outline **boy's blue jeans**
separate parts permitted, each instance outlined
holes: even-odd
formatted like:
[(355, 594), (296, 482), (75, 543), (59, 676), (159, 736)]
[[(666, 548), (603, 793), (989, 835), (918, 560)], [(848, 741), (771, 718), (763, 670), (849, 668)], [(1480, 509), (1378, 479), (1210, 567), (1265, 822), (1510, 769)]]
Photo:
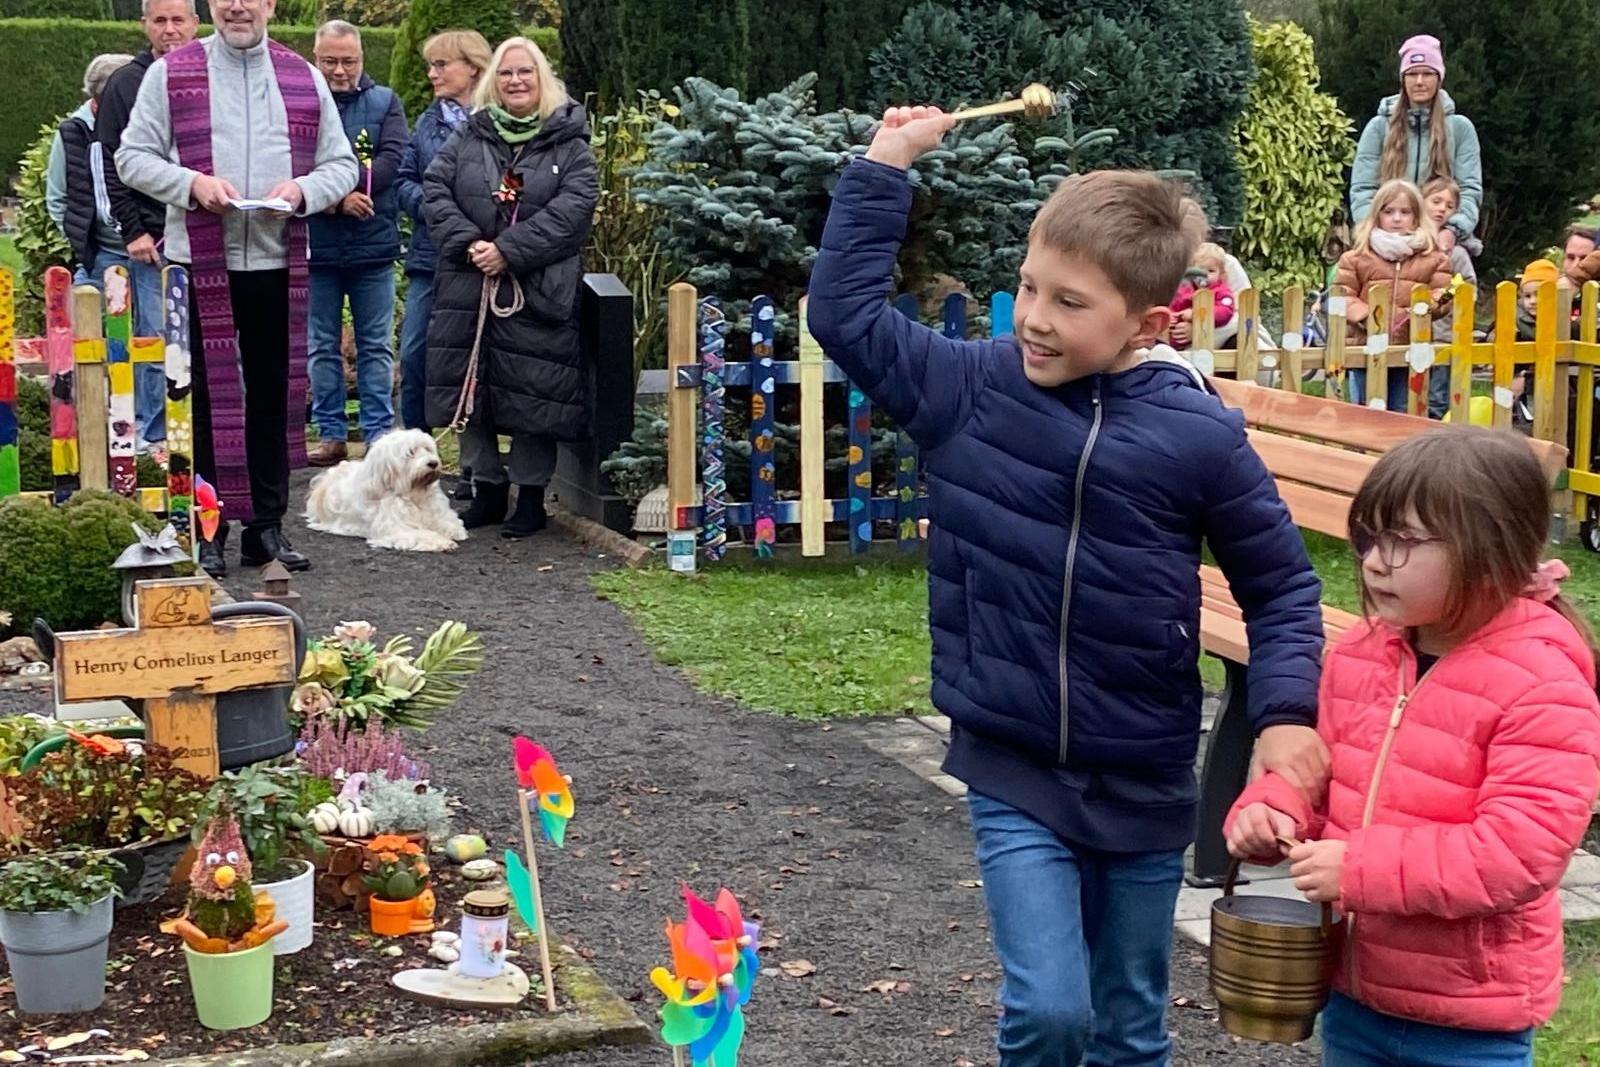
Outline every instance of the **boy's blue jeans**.
[(340, 350), (344, 299), (349, 298), (357, 356), (356, 369), (360, 424), (363, 438), (369, 445), (394, 426), (393, 389), (393, 324), (395, 285), (393, 266), (385, 264), (375, 267), (310, 269), (310, 302), (308, 320), (308, 374), (312, 396), (312, 417), (323, 440), (345, 441), (349, 436), (345, 412), (346, 391), (343, 358)]
[(1320, 1021), (1324, 1067), (1530, 1067), (1533, 1062), (1533, 1029), (1507, 1033), (1450, 1028), (1414, 1022), (1376, 1012), (1340, 994), (1333, 993)]
[(992, 798), (969, 791), (968, 800), (994, 945), (1003, 970), (998, 1046), (1003, 1067), (1166, 1067), (1171, 1047), (1165, 1024), (1174, 910), (1183, 875), (1183, 850), (1148, 853), (1104, 853), (1073, 846), (1021, 811)]

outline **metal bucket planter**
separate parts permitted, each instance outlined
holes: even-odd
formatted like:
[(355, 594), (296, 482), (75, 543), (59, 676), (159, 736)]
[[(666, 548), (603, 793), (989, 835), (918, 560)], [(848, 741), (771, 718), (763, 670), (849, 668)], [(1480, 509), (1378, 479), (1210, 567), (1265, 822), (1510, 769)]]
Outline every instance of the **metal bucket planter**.
[(255, 888), (266, 892), (276, 906), (276, 918), (286, 921), (290, 926), (273, 937), (273, 951), (276, 956), (295, 953), (309, 946), (313, 940), (314, 894), (314, 868), (310, 862), (302, 860), (285, 861), (300, 866), (300, 873), (281, 881), (271, 882), (255, 881)]
[(19, 912), (0, 910), (0, 943), (4, 946), (15, 989), (17, 1010), (27, 1013), (73, 1013), (95, 1010), (105, 998), (108, 941), (113, 919), (112, 899), (108, 894), (82, 914), (73, 911)]
[(170, 884), (174, 870), (189, 846), (189, 836), (181, 835), (172, 838), (142, 843), (112, 852), (112, 856), (123, 864), (123, 871), (116, 876), (116, 881), (123, 894), (119, 906), (134, 906), (152, 901), (160, 897)]
[(1302, 1042), (1312, 1035), (1317, 1016), (1327, 1002), (1345, 927), (1326, 904), (1255, 895), (1233, 895), (1240, 864), (1235, 859), (1227, 872), (1223, 896), (1212, 903), (1210, 955), (1212, 989), (1217, 999), (1221, 1023), (1228, 1033), (1253, 1040), (1284, 1043)]

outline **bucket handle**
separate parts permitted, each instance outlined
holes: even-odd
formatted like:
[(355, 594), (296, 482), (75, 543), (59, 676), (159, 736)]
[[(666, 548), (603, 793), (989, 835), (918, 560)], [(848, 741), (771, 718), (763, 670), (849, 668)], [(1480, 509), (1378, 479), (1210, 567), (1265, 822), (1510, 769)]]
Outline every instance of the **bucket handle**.
[[(1223, 898), (1233, 897), (1242, 862), (1237, 858), (1232, 858), (1226, 873), (1223, 888)], [(1331, 905), (1324, 901), (1321, 905), (1321, 932), (1325, 940), (1332, 936), (1333, 919)], [(1293, 844), (1300, 844), (1297, 840)]]

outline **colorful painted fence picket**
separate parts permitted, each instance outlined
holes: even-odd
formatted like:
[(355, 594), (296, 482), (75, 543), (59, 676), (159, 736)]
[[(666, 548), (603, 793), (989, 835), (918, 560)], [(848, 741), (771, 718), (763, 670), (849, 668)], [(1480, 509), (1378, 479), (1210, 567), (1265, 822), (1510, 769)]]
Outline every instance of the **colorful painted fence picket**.
[[(1452, 421), (1512, 428), (1516, 412), (1532, 413), (1525, 431), (1569, 448), (1569, 470), (1558, 482), (1553, 511), (1583, 523), (1584, 543), (1600, 551), (1600, 473), (1596, 472), (1600, 396), (1595, 375), (1600, 363), (1600, 285), (1591, 282), (1580, 291), (1545, 283), (1537, 292), (1532, 338), (1518, 337), (1518, 285), (1504, 281), (1493, 291), (1492, 315), (1480, 315), (1482, 299), (1475, 285), (1461, 285), (1441, 301), (1420, 285), (1396, 296), (1385, 284), (1373, 287), (1362, 322), (1350, 323), (1351, 297), (1336, 286), (1321, 297), (1291, 286), (1282, 296), (1284, 330), (1272, 344), (1262, 342), (1259, 293), (1247, 288), (1236, 295), (1240, 325), (1232, 348), (1217, 349), (1211, 293), (1195, 293), (1192, 344), (1186, 354), (1202, 371), (1296, 392), (1310, 391), (1384, 408), (1391, 372), (1404, 374), (1406, 412), (1429, 414), (1429, 383), (1435, 370), (1449, 382), (1443, 412)], [(760, 296), (752, 304), (750, 359), (730, 362), (724, 353), (728, 325), (719, 302), (679, 283), (669, 294), (668, 504), (672, 530), (697, 530), (700, 555), (711, 561), (722, 557), (734, 530), (764, 558), (772, 555), (779, 527), (799, 525), (802, 555), (823, 555), (827, 523), (845, 523), (853, 553), (871, 548), (874, 523), (892, 523), (901, 549), (914, 547), (925, 508), (919, 483), (917, 451), (905, 434), (897, 434), (894, 492), (874, 496), (871, 466), (871, 403), (824, 354), (804, 326), (805, 302), (798, 309), (801, 325), (797, 359), (773, 358), (773, 302)], [(751, 500), (726, 500), (725, 429), (729, 390), (750, 389)], [(825, 492), (824, 388), (836, 383), (848, 389), (849, 473), (844, 497), (829, 498)], [(800, 478), (797, 492), (776, 487), (773, 411), (779, 387), (799, 386)], [(989, 305), (992, 336), (1012, 331), (1012, 297), (998, 293)], [(943, 333), (965, 336), (965, 297), (947, 299)], [(904, 297), (896, 305), (915, 319), (916, 303)], [(1489, 339), (1477, 340), (1476, 329), (1492, 322)], [(1436, 331), (1435, 311), (1452, 318)]]
[[(826, 357), (807, 327), (806, 300), (799, 301), (797, 359), (777, 359), (774, 352), (776, 309), (769, 297), (757, 296), (750, 304), (750, 355), (746, 361), (729, 361), (725, 349), (729, 323), (717, 297), (700, 298), (694, 287), (681, 282), (669, 290), (668, 423), (668, 520), (674, 530), (698, 530), (698, 552), (707, 560), (720, 560), (730, 545), (729, 530), (737, 530), (759, 559), (773, 557), (780, 526), (799, 526), (802, 555), (819, 556), (825, 553), (827, 524), (845, 524), (851, 553), (867, 553), (874, 543), (874, 524), (892, 524), (898, 549), (909, 552), (920, 544), (919, 520), (926, 516), (917, 449), (907, 433), (894, 433), (893, 492), (875, 496), (872, 466), (872, 402)], [(749, 391), (750, 501), (726, 499), (726, 424), (730, 391)], [(781, 386), (799, 388), (799, 492), (777, 486), (775, 415)], [(825, 488), (826, 448), (825, 389), (833, 384), (845, 387), (847, 453), (844, 496), (830, 499)], [(966, 297), (952, 296), (945, 301), (942, 332), (953, 337), (966, 336)], [(1012, 297), (1001, 293), (991, 305), (991, 333), (1010, 332)], [(895, 304), (902, 314), (917, 320), (920, 312), (915, 298), (901, 297)]]
[[(52, 489), (33, 493), (62, 503), (80, 488), (107, 489), (137, 500), (147, 512), (166, 513), (187, 541), (193, 442), (189, 390), (188, 276), (182, 267), (168, 267), (163, 271), (164, 338), (135, 337), (132, 333), (131, 289), (126, 269), (110, 267), (104, 278), (105, 297), (91, 285), (72, 286), (70, 272), (58, 266), (45, 271), (45, 329), (43, 338), (18, 340), (14, 335), (14, 280), (9, 271), (0, 270), (0, 498), (22, 493), (16, 396), (17, 376), (31, 372), (48, 380)], [(143, 363), (163, 364), (166, 370), (169, 477), (166, 488), (136, 486), (135, 365)]]

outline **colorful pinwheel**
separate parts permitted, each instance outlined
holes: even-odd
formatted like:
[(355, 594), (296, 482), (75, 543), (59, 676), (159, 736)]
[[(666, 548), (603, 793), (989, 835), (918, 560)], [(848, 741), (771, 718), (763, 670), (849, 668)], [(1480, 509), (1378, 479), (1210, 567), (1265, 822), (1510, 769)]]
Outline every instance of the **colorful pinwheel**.
[(537, 813), (546, 839), (559, 848), (563, 847), (566, 824), (573, 817), (575, 806), (569, 780), (560, 773), (553, 758), (547, 750), (524, 737), (519, 736), (514, 739), (514, 757), (519, 784), (523, 790), (537, 795)]
[(755, 948), (759, 932), (758, 924), (744, 922), (732, 892), (720, 888), (715, 906), (706, 903), (685, 886), (683, 890), (688, 913), (685, 923), (666, 923), (673, 968), (657, 967), (650, 973), (651, 980), (667, 999), (661, 1010), (663, 1041), (674, 1047), (675, 1055), (687, 1047), (693, 1067), (735, 1067), (746, 1027), (741, 1008), (749, 1002), (759, 964)]

